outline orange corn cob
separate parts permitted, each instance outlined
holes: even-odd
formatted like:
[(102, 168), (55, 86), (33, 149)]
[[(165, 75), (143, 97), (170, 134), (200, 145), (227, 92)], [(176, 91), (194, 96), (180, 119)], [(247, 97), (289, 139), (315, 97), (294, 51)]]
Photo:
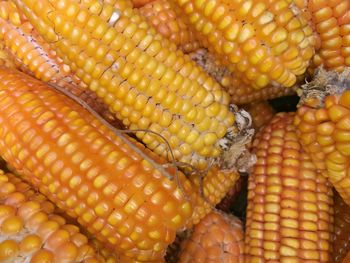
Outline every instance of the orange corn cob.
[(302, 144), (306, 151), (310, 153), (318, 169), (322, 170), (324, 174), (330, 181), (347, 204), (350, 205), (350, 174), (349, 167), (350, 161), (349, 157), (350, 151), (350, 127), (349, 123), (350, 117), (350, 91), (348, 90), (350, 86), (350, 69), (346, 69), (341, 75), (333, 71), (328, 72), (321, 70), (317, 73), (315, 79), (304, 86), (300, 93), (302, 97), (300, 105), (295, 120), (295, 124), (298, 129), (298, 135)]
[(249, 178), (248, 193), (248, 201), (245, 242), (246, 262), (279, 262), (283, 263), (298, 262), (330, 262), (331, 240), (333, 221), (332, 190), (325, 178), (320, 174), (312, 163), (310, 158), (302, 149), (296, 134), (296, 129), (293, 124), (294, 113), (278, 113), (257, 135), (253, 148), (257, 157), (257, 161)]
[(261, 102), (251, 103), (242, 107), (251, 115), (252, 119), (253, 126), (255, 129), (257, 131), (266, 124), (272, 119), (275, 113), (274, 109), (270, 105), (267, 101), (259, 101)]
[(219, 263), (244, 262), (244, 255), (243, 257), (244, 250), (243, 231), (241, 222), (234, 216), (217, 211), (213, 211), (200, 221), (194, 228), (190, 237), (183, 241), (181, 245), (181, 249), (178, 263), (186, 263), (193, 262), (210, 263), (215, 262)]
[(177, 230), (184, 227), (188, 227), (197, 222), (210, 211), (211, 207), (215, 206), (233, 185), (238, 176), (235, 172), (215, 171), (214, 167), (202, 181), (204, 199), (200, 192), (201, 185), (190, 181), (180, 172), (176, 172), (174, 168), (140, 144), (131, 142), (127, 137), (111, 130), (78, 104), (39, 81), (16, 71), (0, 68), (0, 120), (2, 124), (0, 128), (0, 154), (24, 179), (29, 181), (60, 208), (73, 218), (77, 218), (78, 222), (105, 244), (107, 248), (115, 249), (123, 263), (136, 260), (149, 262), (162, 260), (167, 245), (173, 241)]
[[(46, 41), (50, 42), (57, 52), (83, 82), (100, 97), (126, 126), (133, 130), (144, 129), (160, 134), (169, 142), (177, 161), (188, 163), (200, 169), (206, 168), (213, 159), (219, 158), (226, 148), (233, 144), (231, 138), (235, 136), (234, 114), (228, 110), (229, 97), (220, 86), (192, 61), (167, 40), (154, 32), (136, 11), (122, 7), (117, 9), (110, 5), (97, 0), (85, 1), (65, 1), (61, 2), (45, 0), (40, 0), (40, 5), (33, 5), (32, 1), (14, 1)], [(135, 134), (151, 149), (159, 155), (170, 158), (168, 148), (162, 137), (152, 133), (139, 131)]]
[(335, 193), (334, 198), (334, 234), (332, 239), (333, 245), (333, 254), (332, 258), (334, 263), (341, 263), (346, 255), (350, 250), (350, 207), (347, 205), (345, 203), (339, 194)]
[(88, 239), (80, 233), (77, 226), (65, 224), (64, 219), (59, 216), (52, 214), (53, 206), (49, 207), (44, 204), (48, 203), (42, 195), (37, 195), (23, 188), (30, 188), (27, 184), (20, 182), (13, 174), (6, 174), (0, 170), (0, 262), (58, 262), (105, 262), (91, 246), (87, 243)]
[(296, 83), (297, 77), (305, 72), (314, 53), (315, 42), (312, 29), (308, 24), (301, 12), (294, 4), (287, 0), (263, 1), (241, 1), (235, 0), (231, 1), (223, 0), (209, 1), (179, 0), (172, 0), (179, 6), (191, 25), (198, 33), (198, 41), (211, 52), (234, 73), (239, 74), (241, 79), (255, 88), (260, 89), (271, 84), (291, 87)]
[(319, 44), (312, 62), (316, 67), (322, 65), (327, 69), (332, 70), (341, 71), (350, 66), (350, 2), (347, 0), (337, 0), (331, 1), (310, 0), (306, 1), (296, 1), (298, 6), (305, 9), (313, 25), (314, 30), (318, 35)]
[(195, 37), (194, 33), (189, 29), (187, 25), (183, 20), (181, 16), (178, 16), (174, 10), (175, 6), (171, 5), (170, 1), (164, 0), (157, 0), (151, 2), (140, 8), (140, 14), (144, 15), (147, 19), (157, 30), (161, 34), (166, 38), (177, 45), (180, 49), (187, 53), (195, 50), (199, 48), (199, 44)]
[(294, 88), (287, 88), (270, 85), (261, 89), (256, 89), (252, 87), (249, 83), (244, 83), (241, 79), (237, 77), (237, 73), (232, 73), (219, 61), (210, 53), (205, 49), (197, 49), (196, 51), (189, 54), (194, 61), (199, 65), (218, 82), (219, 82), (230, 95), (230, 101), (235, 104), (240, 105), (263, 100), (271, 99), (288, 95), (295, 93)]
[(69, 66), (65, 65), (55, 52), (50, 49), (49, 44), (45, 42), (23, 15), (18, 11), (16, 6), (12, 2), (4, 1), (0, 1), (0, 38), (4, 43), (4, 51), (16, 66), (16, 68), (41, 80), (59, 85), (83, 100), (98, 113), (115, 126), (120, 128), (122, 126), (113, 116), (108, 110), (108, 107), (91, 91), (87, 89), (85, 84), (75, 77), (71, 72)]

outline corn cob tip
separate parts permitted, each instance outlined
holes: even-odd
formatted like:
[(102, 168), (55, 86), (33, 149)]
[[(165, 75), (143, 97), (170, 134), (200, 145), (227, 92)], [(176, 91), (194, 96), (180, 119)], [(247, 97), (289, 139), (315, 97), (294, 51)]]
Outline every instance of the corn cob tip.
[(245, 172), (249, 171), (254, 164), (256, 160), (255, 155), (250, 154), (248, 147), (250, 144), (253, 137), (255, 131), (252, 127), (252, 119), (250, 115), (247, 111), (243, 109), (239, 109), (235, 104), (230, 104), (230, 110), (235, 114), (235, 124), (234, 129), (229, 129), (225, 136), (219, 141), (220, 146), (223, 150), (217, 161), (220, 165), (221, 169), (226, 170), (235, 170), (239, 172)]
[(303, 105), (307, 105), (316, 108), (320, 108), (324, 106), (324, 101), (326, 96), (331, 95), (340, 94), (344, 92), (345, 90), (350, 89), (350, 67), (346, 68), (343, 72), (329, 71), (325, 70), (323, 67), (319, 67), (315, 72), (313, 80), (302, 85), (297, 91), (298, 95), (300, 99), (298, 106)]
[(244, 262), (243, 249), (243, 244), (244, 246), (242, 224), (240, 220), (234, 216), (214, 209), (211, 213), (207, 214), (199, 223), (195, 225), (189, 237), (182, 242), (180, 248), (179, 257), (177, 262), (181, 263), (196, 262)]

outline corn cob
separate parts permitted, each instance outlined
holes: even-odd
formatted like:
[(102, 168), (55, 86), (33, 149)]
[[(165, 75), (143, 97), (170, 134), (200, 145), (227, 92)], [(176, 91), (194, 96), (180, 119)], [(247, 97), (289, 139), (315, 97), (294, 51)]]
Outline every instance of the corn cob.
[(91, 91), (87, 89), (85, 85), (70, 72), (69, 66), (65, 65), (55, 52), (50, 49), (49, 45), (40, 37), (36, 31), (22, 14), (18, 11), (16, 6), (12, 2), (4, 1), (0, 1), (0, 38), (4, 43), (5, 48), (4, 52), (14, 63), (16, 68), (41, 80), (59, 85), (83, 100), (98, 113), (115, 126), (121, 128), (122, 126), (108, 110), (108, 107)]
[(347, 205), (345, 203), (340, 196), (340, 195), (335, 192), (334, 199), (334, 234), (332, 239), (333, 247), (333, 254), (332, 258), (334, 263), (341, 263), (346, 255), (349, 250), (350, 252), (350, 207)]
[(245, 104), (257, 101), (266, 100), (293, 94), (295, 87), (291, 88), (287, 88), (270, 85), (261, 89), (254, 89), (249, 83), (245, 83), (237, 76), (237, 72), (232, 73), (219, 61), (211, 54), (205, 49), (199, 49), (194, 52), (190, 53), (191, 58), (207, 72), (230, 94), (231, 102), (232, 103), (239, 105)]
[[(15, 186), (16, 191), (25, 195), (27, 201), (34, 201), (40, 204), (41, 210), (48, 214), (49, 214), (49, 219), (54, 221), (62, 225), (68, 222), (69, 225), (65, 228), (73, 235), (80, 235), (78, 227), (77, 228), (78, 222), (70, 217), (63, 211), (57, 207), (52, 203), (43, 195), (26, 183), (17, 176), (11, 173), (7, 173), (6, 175), (11, 183)], [(103, 244), (96, 239), (90, 236), (88, 232), (82, 231), (89, 241), (89, 245), (103, 258), (106, 263), (115, 263), (119, 262), (118, 256), (114, 254), (103, 246)], [(101, 258), (98, 259), (102, 262)]]
[(157, 0), (149, 3), (140, 8), (140, 14), (146, 17), (150, 24), (154, 26), (160, 34), (174, 43), (182, 50), (186, 53), (191, 52), (199, 48), (199, 44), (195, 37), (194, 33), (188, 27), (181, 18), (176, 13), (173, 9), (177, 7), (171, 5), (170, 1), (164, 0)]
[[(232, 143), (231, 135), (235, 136), (234, 114), (229, 111), (229, 97), (220, 86), (192, 61), (167, 40), (154, 32), (133, 9), (116, 9), (109, 5), (96, 0), (86, 1), (66, 1), (62, 2), (41, 0), (39, 5), (34, 7), (33, 2), (16, 0), (15, 2), (38, 31), (55, 49), (81, 80), (88, 84), (90, 89), (96, 92), (123, 123), (132, 130), (146, 129), (162, 135), (169, 143), (177, 161), (188, 163), (200, 169), (207, 167), (212, 160), (219, 157)], [(168, 158), (171, 157), (163, 138), (148, 132), (140, 131), (135, 134), (151, 149), (158, 154)]]
[[(200, 221), (203, 216), (207, 214), (223, 199), (226, 194), (236, 183), (239, 178), (239, 174), (235, 172), (227, 172), (219, 170), (217, 167), (212, 167), (205, 176), (204, 178), (199, 177), (198, 174), (192, 174), (189, 178), (192, 183), (199, 189), (201, 189), (202, 194), (196, 198), (203, 198), (211, 205), (206, 207), (200, 206), (194, 207), (194, 215), (191, 217), (195, 225)], [(200, 203), (199, 199), (196, 203)]]
[(309, 0), (307, 1), (297, 1), (297, 5), (304, 9), (308, 14), (313, 25), (314, 31), (318, 34), (319, 44), (316, 50), (316, 53), (313, 59), (313, 63), (315, 67), (322, 65), (328, 70), (343, 71), (345, 68), (350, 66), (350, 4), (348, 0), (325, 1), (313, 0)]
[[(138, 143), (133, 144), (127, 137), (111, 130), (78, 104), (39, 81), (16, 71), (0, 68), (0, 120), (2, 124), (0, 128), (0, 154), (24, 179), (29, 181), (61, 209), (74, 218), (100, 241), (104, 242), (107, 248), (115, 249), (123, 262), (137, 261), (157, 262), (162, 260), (167, 245), (173, 241), (177, 230), (184, 227), (188, 227), (197, 222), (215, 206), (233, 185), (238, 176), (233, 172), (215, 171), (214, 167), (202, 181), (204, 197), (200, 193), (200, 183), (190, 181), (180, 172), (176, 172), (173, 167)], [(170, 180), (177, 175), (178, 180)]]
[(23, 191), (23, 188), (30, 188), (27, 184), (23, 183), (19, 184), (17, 178), (11, 174), (6, 174), (0, 170), (0, 261), (5, 262), (105, 262), (87, 242), (87, 238), (79, 232), (76, 226), (65, 224), (64, 219), (52, 213), (53, 208), (46, 206), (47, 202), (43, 196), (37, 196), (29, 191)]
[(187, 17), (192, 28), (196, 30), (199, 42), (211, 52), (234, 73), (239, 72), (242, 76), (242, 80), (257, 89), (263, 88), (271, 84), (291, 87), (296, 83), (297, 77), (305, 72), (314, 53), (315, 42), (312, 30), (298, 8), (287, 0), (265, 1), (229, 1), (225, 0), (209, 1), (173, 0)]
[(270, 105), (267, 101), (259, 101), (261, 102), (251, 103), (242, 107), (249, 113), (252, 118), (253, 127), (254, 127), (256, 131), (257, 131), (270, 121), (273, 117), (275, 113), (274, 109)]
[(296, 128), (292, 125), (294, 113), (279, 113), (258, 134), (252, 146), (257, 156), (257, 161), (248, 180), (248, 201), (245, 242), (246, 262), (279, 262), (283, 263), (300, 262), (330, 262), (330, 241), (332, 233), (333, 223), (332, 190), (325, 178), (320, 174), (312, 163), (310, 158), (302, 149), (296, 134)]
[(182, 242), (178, 263), (199, 262), (204, 263), (215, 262), (219, 263), (240, 262), (244, 262), (244, 255), (243, 257), (244, 250), (243, 231), (241, 222), (236, 217), (217, 211), (212, 211), (195, 226), (191, 235), (189, 238)]
[(314, 162), (317, 166), (330, 181), (347, 204), (350, 205), (350, 174), (348, 169), (349, 165), (349, 132), (350, 128), (348, 121), (350, 114), (350, 102), (349, 98), (350, 94), (349, 90), (350, 84), (350, 68), (340, 74), (330, 71), (330, 72), (320, 69), (317, 73), (314, 80), (304, 85), (300, 91), (301, 99), (300, 105), (295, 120), (295, 124), (298, 129), (298, 135), (305, 150), (311, 154)]
[(216, 206), (216, 208), (224, 212), (229, 213), (230, 213), (232, 207), (234, 203), (242, 188), (243, 180), (241, 176), (239, 178), (233, 187), (229, 190), (225, 196)]

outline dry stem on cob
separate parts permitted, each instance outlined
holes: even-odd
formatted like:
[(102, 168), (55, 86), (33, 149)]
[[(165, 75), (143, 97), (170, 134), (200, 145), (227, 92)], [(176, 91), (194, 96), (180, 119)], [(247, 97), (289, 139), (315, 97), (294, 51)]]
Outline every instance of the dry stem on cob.
[(295, 119), (295, 123), (298, 129), (298, 135), (304, 148), (310, 155), (314, 163), (330, 181), (347, 204), (350, 205), (350, 175), (349, 171), (350, 139), (350, 91), (348, 90), (350, 86), (350, 69), (346, 69), (343, 73), (330, 72), (320, 69), (316, 75), (314, 80), (304, 85), (300, 91), (301, 99), (300, 105)]

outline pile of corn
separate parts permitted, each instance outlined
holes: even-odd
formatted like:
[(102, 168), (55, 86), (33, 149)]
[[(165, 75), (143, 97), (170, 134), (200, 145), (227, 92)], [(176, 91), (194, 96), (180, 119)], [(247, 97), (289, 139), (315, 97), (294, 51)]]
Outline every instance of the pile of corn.
[[(1, 0), (0, 8), (0, 262), (200, 262), (204, 263), (257, 262), (350, 262), (350, 43), (350, 0), (273, 0), (269, 1), (243, 0)], [(277, 112), (269, 100), (287, 95), (300, 96), (299, 103), (293, 112)], [(236, 206), (239, 201), (246, 203), (241, 214), (237, 214)]]

